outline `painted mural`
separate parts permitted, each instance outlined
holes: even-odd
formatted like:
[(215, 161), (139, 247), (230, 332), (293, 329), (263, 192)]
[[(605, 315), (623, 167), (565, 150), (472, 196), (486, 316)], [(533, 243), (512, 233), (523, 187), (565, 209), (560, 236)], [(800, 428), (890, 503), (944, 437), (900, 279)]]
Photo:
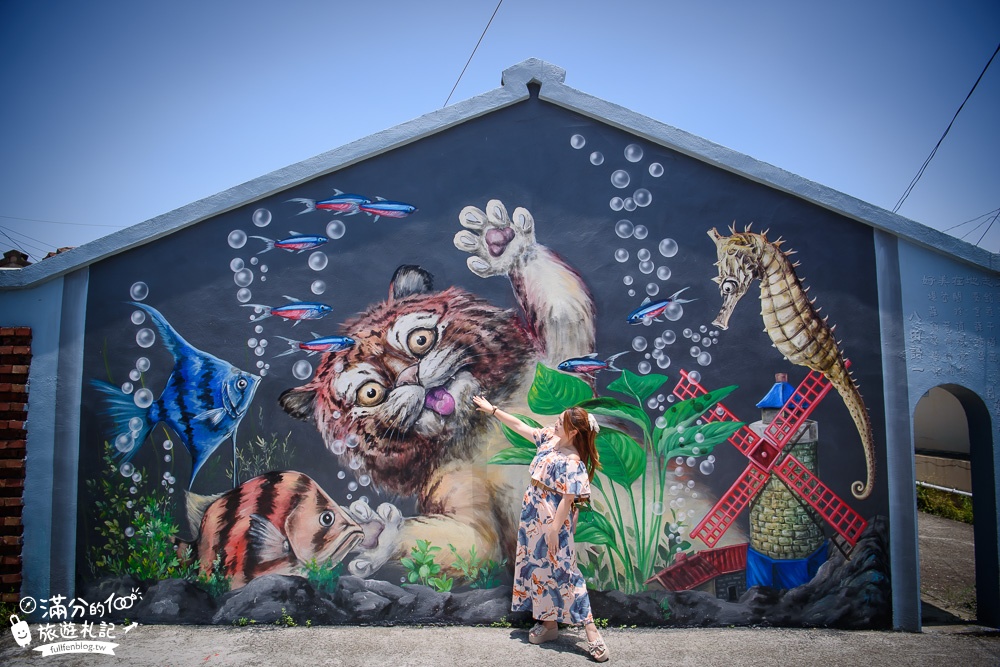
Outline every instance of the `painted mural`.
[[(147, 622), (246, 623), (295, 618), (319, 623), (418, 622), (508, 623), (526, 620), (510, 609), (517, 516), (535, 446), (475, 410), (471, 398), (480, 393), (533, 426), (549, 425), (566, 407), (583, 406), (602, 422), (597, 444), (603, 466), (576, 530), (577, 560), (592, 592), (595, 617), (628, 623), (822, 625), (863, 628), (890, 625), (885, 487), (878, 474), (884, 419), (877, 402), (865, 404), (859, 392), (882, 393), (871, 229), (593, 121), (532, 99), (278, 193), (93, 266), (89, 280), (77, 578), (86, 595), (140, 587), (146, 592), (138, 615)], [(818, 251), (793, 262), (769, 234)], [(761, 310), (736, 303), (759, 281)]]

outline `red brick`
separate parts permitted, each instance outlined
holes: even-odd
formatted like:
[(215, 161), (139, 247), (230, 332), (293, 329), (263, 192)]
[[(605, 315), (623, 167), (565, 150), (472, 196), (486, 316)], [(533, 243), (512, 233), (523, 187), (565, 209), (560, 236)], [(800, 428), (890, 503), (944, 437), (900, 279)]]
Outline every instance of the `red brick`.
[(21, 336), (27, 337), (30, 339), (32, 332), (31, 327), (17, 327), (15, 330), (16, 335)]
[(0, 489), (4, 488), (9, 489), (23, 488), (24, 484), (24, 480), (16, 478), (0, 478)]
[(17, 497), (0, 497), (0, 506), (14, 507), (23, 506), (23, 498), (19, 496)]
[(17, 584), (21, 582), (22, 578), (20, 573), (15, 574), (8, 574), (0, 575), (0, 584), (7, 585)]
[(8, 355), (13, 354), (13, 346), (9, 345), (0, 345), (0, 355)]
[(9, 527), (10, 526), (22, 526), (22, 520), (20, 516), (13, 516), (11, 517), (3, 517), (1, 525)]
[(20, 566), (21, 562), (21, 558), (17, 556), (10, 556), (6, 556), (0, 557), (0, 566), (4, 566), (8, 567), (15, 566)]
[(30, 346), (26, 345), (16, 345), (12, 347), (11, 353), (18, 355), (31, 355), (31, 350)]
[(0, 544), (11, 546), (20, 546), (22, 543), (22, 539), (20, 536), (10, 535), (4, 535), (0, 540)]

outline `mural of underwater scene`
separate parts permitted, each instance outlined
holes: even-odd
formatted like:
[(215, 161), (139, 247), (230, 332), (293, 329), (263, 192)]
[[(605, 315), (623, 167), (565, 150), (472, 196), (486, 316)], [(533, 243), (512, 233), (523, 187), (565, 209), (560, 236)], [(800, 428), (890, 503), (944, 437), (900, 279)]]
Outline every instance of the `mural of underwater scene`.
[[(532, 425), (549, 425), (565, 408), (580, 405), (599, 417), (601, 469), (577, 530), (577, 558), (591, 590), (595, 616), (619, 623), (826, 625), (865, 628), (889, 624), (886, 515), (879, 345), (871, 231), (814, 206), (533, 99), (324, 175), (108, 259), (91, 268), (85, 352), (78, 557), (83, 597), (140, 586), (144, 603), (131, 614), (144, 622), (247, 623), (293, 619), (300, 623), (526, 621), (509, 610), (517, 515), (534, 447), (472, 408), (471, 397), (481, 393)], [(758, 284), (761, 307), (736, 303)], [(794, 264), (779, 238), (801, 250)]]

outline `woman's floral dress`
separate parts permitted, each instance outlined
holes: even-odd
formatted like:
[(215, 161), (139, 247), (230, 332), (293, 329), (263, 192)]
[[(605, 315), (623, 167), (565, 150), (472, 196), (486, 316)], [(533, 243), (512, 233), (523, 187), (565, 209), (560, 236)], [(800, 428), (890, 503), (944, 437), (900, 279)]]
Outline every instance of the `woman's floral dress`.
[(535, 432), (534, 440), (538, 450), (529, 468), (531, 478), (545, 485), (549, 490), (530, 484), (524, 495), (520, 519), (514, 576), (512, 611), (531, 611), (535, 619), (571, 624), (592, 623), (591, 606), (584, 579), (577, 566), (573, 536), (576, 526), (578, 512), (574, 509), (558, 532), (558, 547), (553, 558), (549, 556), (546, 533), (553, 520), (562, 494), (567, 493), (587, 499), (591, 492), (586, 468), (582, 461), (569, 459), (565, 454), (556, 451), (554, 434), (547, 428)]

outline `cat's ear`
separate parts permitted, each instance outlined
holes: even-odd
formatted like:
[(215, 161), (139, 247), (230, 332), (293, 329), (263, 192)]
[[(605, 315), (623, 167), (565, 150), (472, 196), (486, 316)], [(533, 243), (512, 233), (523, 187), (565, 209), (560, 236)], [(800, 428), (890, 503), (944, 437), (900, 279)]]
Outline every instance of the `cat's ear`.
[(293, 417), (302, 420), (307, 420), (311, 419), (313, 415), (316, 396), (315, 390), (304, 387), (299, 387), (284, 391), (279, 398), (279, 403), (286, 412)]
[(389, 300), (399, 299), (416, 294), (425, 294), (433, 291), (433, 275), (418, 266), (412, 265), (402, 265), (396, 270), (390, 283)]

